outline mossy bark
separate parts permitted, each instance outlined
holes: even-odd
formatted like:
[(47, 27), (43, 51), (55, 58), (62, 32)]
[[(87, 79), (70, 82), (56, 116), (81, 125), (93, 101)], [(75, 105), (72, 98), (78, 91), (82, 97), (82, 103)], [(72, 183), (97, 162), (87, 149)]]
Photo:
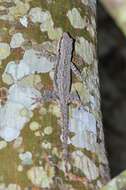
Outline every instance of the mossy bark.
[[(4, 189), (7, 188), (27, 190), (47, 189), (52, 190), (81, 190), (100, 189), (109, 179), (109, 170), (104, 145), (104, 138), (102, 126), (102, 119), (100, 109), (99, 83), (98, 76), (96, 48), (96, 14), (95, 10), (96, 6), (94, 1), (78, 0), (24, 0), (20, 1), (16, 0), (9, 1), (3, 0), (0, 4), (0, 37), (0, 50), (4, 56), (0, 56), (1, 63), (0, 68), (1, 103), (0, 112), (0, 121), (3, 121), (0, 125), (0, 148), (0, 187)], [(69, 135), (70, 142), (68, 147), (71, 158), (68, 160), (69, 164), (69, 171), (65, 173), (62, 151), (61, 131), (62, 127), (60, 109), (58, 100), (40, 103), (36, 96), (34, 97), (35, 92), (38, 96), (38, 91), (42, 93), (47, 90), (54, 91), (53, 78), (55, 66), (52, 69), (53, 60), (53, 56), (57, 54), (58, 45), (63, 32), (68, 32), (70, 36), (75, 40), (74, 49), (72, 57), (72, 61), (80, 71), (83, 81), (82, 81), (72, 73), (71, 92), (77, 92), (81, 100), (81, 105), (75, 102), (69, 104), (70, 136)], [(34, 63), (40, 65), (43, 57), (46, 63), (44, 69), (42, 65), (39, 72), (37, 66), (32, 67)], [(14, 106), (15, 115), (11, 114), (11, 119), (9, 118), (10, 104)], [(34, 108), (31, 107), (34, 102), (30, 103), (33, 99), (39, 102)], [(8, 131), (15, 134), (18, 131), (18, 135), (9, 137)], [(23, 122), (20, 130), (18, 124), (13, 123), (18, 123), (18, 118), (20, 123)], [(4, 97), (5, 88), (9, 93)], [(25, 64), (29, 69), (25, 71)], [(12, 121), (9, 123), (2, 120), (7, 120)], [(48, 53), (43, 54), (43, 49)], [(32, 95), (31, 90), (34, 94), (32, 99)], [(23, 117), (26, 122), (22, 121)]]

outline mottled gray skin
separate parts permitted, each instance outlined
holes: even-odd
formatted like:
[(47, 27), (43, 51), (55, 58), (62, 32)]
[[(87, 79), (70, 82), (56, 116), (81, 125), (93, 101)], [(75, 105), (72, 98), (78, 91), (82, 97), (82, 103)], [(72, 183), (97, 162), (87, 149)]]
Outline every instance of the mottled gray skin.
[(60, 44), (58, 58), (55, 71), (54, 77), (54, 81), (55, 89), (57, 93), (58, 97), (60, 97), (60, 100), (67, 102), (66, 96), (69, 96), (71, 83), (71, 61), (72, 57), (73, 43), (73, 39), (69, 37), (70, 36), (66, 33), (63, 33), (63, 35), (61, 39)]
[(54, 78), (54, 83), (56, 94), (58, 98), (60, 106), (61, 113), (62, 127), (62, 136), (63, 142), (64, 158), (67, 159), (68, 157), (68, 150), (67, 146), (68, 142), (68, 132), (69, 134), (68, 125), (68, 105), (70, 93), (71, 81), (71, 64), (73, 45), (73, 39), (69, 37), (70, 36), (66, 33), (63, 33), (63, 35), (61, 39), (60, 44), (58, 58), (55, 71)]

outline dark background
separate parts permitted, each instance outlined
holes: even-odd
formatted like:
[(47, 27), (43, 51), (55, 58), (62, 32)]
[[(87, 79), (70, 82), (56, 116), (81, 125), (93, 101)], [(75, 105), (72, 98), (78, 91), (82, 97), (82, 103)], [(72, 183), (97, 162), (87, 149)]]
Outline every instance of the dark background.
[(97, 13), (98, 47), (99, 69), (101, 93), (101, 105), (103, 117), (103, 122), (105, 134), (105, 139), (108, 158), (112, 177), (116, 176), (122, 171), (126, 169), (126, 40), (121, 32), (114, 22), (114, 20), (107, 14), (99, 2)]

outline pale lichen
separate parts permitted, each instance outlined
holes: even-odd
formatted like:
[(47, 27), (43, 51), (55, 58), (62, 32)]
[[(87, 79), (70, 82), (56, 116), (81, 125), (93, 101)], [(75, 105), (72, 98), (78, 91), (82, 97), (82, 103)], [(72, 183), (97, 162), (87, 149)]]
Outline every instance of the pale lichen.
[(47, 114), (47, 109), (42, 106), (39, 111), (39, 113), (43, 115)]
[(0, 150), (6, 147), (7, 146), (7, 142), (3, 140), (1, 141), (0, 142)]
[(22, 165), (18, 165), (17, 170), (18, 172), (22, 172), (23, 170), (23, 166)]
[(50, 135), (51, 134), (53, 130), (51, 126), (49, 126), (44, 129), (44, 133), (47, 135)]
[[(35, 88), (37, 88), (39, 91), (39, 87), (41, 87), (42, 83), (41, 76), (38, 74), (31, 74), (27, 76), (22, 79), (19, 83), (23, 85), (29, 86)], [(41, 84), (40, 86), (38, 85)], [(41, 88), (40, 89), (41, 91)]]
[(20, 109), (22, 109), (23, 105), (20, 104), (16, 102), (17, 103), (11, 102), (10, 101), (8, 102), (1, 108), (0, 109), (0, 137), (1, 137), (7, 141), (9, 142), (13, 140), (19, 136), (20, 132), (20, 131), (24, 125), (29, 119), (28, 119), (25, 117), (21, 117), (19, 113), (20, 113)]
[[(64, 172), (65, 174), (66, 167), (65, 169), (66, 165), (64, 164), (66, 164), (64, 160), (63, 160), (58, 164), (58, 168)], [(71, 168), (71, 165), (68, 163), (67, 164), (67, 168), (69, 172)]]
[(24, 16), (20, 18), (20, 23), (23, 25), (21, 26), (27, 27), (28, 25), (28, 18), (25, 16)]
[(18, 18), (24, 16), (28, 11), (30, 7), (29, 3), (24, 3), (21, 1), (16, 1), (16, 6), (10, 7), (9, 9), (8, 20), (12, 20), (13, 21)]
[(106, 164), (104, 165), (108, 164), (107, 157), (106, 159), (106, 154), (104, 146), (101, 142), (100, 144), (96, 144), (96, 149), (99, 161), (99, 163)]
[(48, 168), (48, 173), (42, 166), (40, 167), (34, 166), (36, 167), (32, 167), (29, 171), (28, 169), (27, 175), (30, 181), (35, 185), (42, 188), (50, 188), (50, 187), (53, 182), (53, 178), (55, 174), (54, 169), (53, 167)]
[(85, 39), (82, 37), (78, 37), (76, 42), (75, 45), (75, 49), (77, 54), (83, 58), (84, 62), (85, 62), (90, 65), (91, 64), (93, 64), (94, 59), (93, 44), (89, 42)]
[(0, 60), (6, 59), (10, 54), (10, 48), (9, 44), (2, 42), (0, 42)]
[(40, 131), (35, 131), (34, 133), (36, 137), (40, 137), (41, 135)]
[(78, 151), (74, 151), (72, 154), (73, 161), (73, 165), (81, 170), (87, 178), (89, 180), (94, 180), (98, 178), (99, 174), (98, 168), (97, 167), (93, 162), (93, 161), (89, 159), (86, 155), (81, 152), (82, 151), (76, 150)]
[[(53, 40), (60, 39), (62, 35), (63, 32), (61, 28), (50, 28), (48, 31), (48, 35), (51, 40)], [(39, 27), (42, 28), (42, 25)]]
[(58, 104), (51, 104), (50, 103), (48, 112), (51, 113), (57, 117), (60, 117), (61, 115), (60, 111), (60, 107), (58, 106), (56, 105)]
[(38, 23), (36, 22), (40, 23), (40, 30), (43, 32), (48, 32), (48, 34), (49, 38), (53, 40), (56, 39), (60, 39), (60, 38), (62, 35), (62, 29), (60, 28), (56, 28), (54, 27), (54, 23), (52, 19), (52, 17), (49, 11), (42, 11), (41, 8), (37, 7), (33, 8), (32, 8), (29, 13), (29, 17), (33, 23)]
[(39, 22), (40, 23), (44, 23), (48, 20), (51, 28), (52, 25), (53, 27), (53, 23), (50, 13), (47, 11), (41, 11), (43, 10), (39, 7), (34, 7), (36, 8), (32, 8), (29, 13), (29, 17), (33, 23)]
[(5, 14), (0, 15), (0, 19), (3, 20), (7, 21), (5, 20), (7, 20), (11, 22), (12, 21), (18, 20), (19, 18), (25, 15), (28, 11), (30, 7), (29, 2), (25, 2), (25, 3), (21, 1), (15, 1), (15, 4), (12, 6), (6, 7), (5, 6), (6, 10)]
[(6, 187), (4, 183), (0, 183), (0, 190), (2, 190), (6, 189)]
[(22, 117), (26, 117), (29, 118), (32, 114), (31, 110), (30, 112), (28, 108), (24, 107), (20, 110), (20, 114)]
[(10, 183), (8, 186), (8, 188), (4, 183), (0, 183), (0, 190), (21, 190), (21, 187), (19, 185)]
[[(18, 103), (22, 105), (22, 108), (20, 110), (19, 114), (20, 114), (22, 109), (23, 108), (27, 108), (29, 111), (34, 109), (38, 104), (37, 100), (41, 100), (41, 93), (37, 90), (34, 88), (23, 85), (13, 84), (15, 85), (12, 85), (9, 89), (8, 101), (11, 102), (15, 103), (19, 104)], [(26, 113), (25, 117), (27, 118), (28, 113), (27, 115)], [(30, 118), (30, 113), (29, 116)]]
[(16, 48), (20, 47), (25, 40), (22, 34), (23, 33), (15, 33), (12, 37), (10, 44), (11, 48)]
[(70, 131), (75, 133), (75, 135), (70, 139), (70, 143), (76, 147), (81, 148), (86, 148), (88, 150), (95, 150), (95, 146), (92, 143), (93, 141), (96, 142), (96, 120), (93, 114), (92, 114), (85, 110), (81, 107), (79, 108), (77, 108), (73, 109), (71, 117), (69, 123), (69, 129)]
[(8, 73), (4, 73), (2, 76), (2, 78), (3, 82), (9, 85), (13, 84), (14, 81), (12, 75)]
[(29, 126), (32, 131), (36, 131), (37, 130), (41, 127), (39, 123), (35, 121), (32, 121)]
[(88, 0), (81, 0), (82, 3), (87, 6), (88, 4)]
[(79, 82), (76, 82), (72, 84), (71, 92), (72, 90), (75, 94), (76, 90), (81, 98), (81, 101), (85, 103), (84, 104), (88, 103), (90, 100), (89, 95), (90, 97), (89, 89), (87, 89), (85, 84), (83, 84), (84, 82), (83, 83)]
[(27, 152), (21, 153), (20, 152), (19, 157), (22, 162), (21, 161), (22, 165), (31, 165), (33, 163), (32, 158), (32, 153), (28, 151)]
[(57, 147), (53, 147), (52, 150), (52, 154), (58, 157), (59, 157), (59, 155)]
[(78, 9), (77, 8), (73, 8), (73, 9), (68, 11), (67, 16), (69, 19), (71, 24), (74, 28), (83, 29), (86, 25), (86, 19), (82, 18)]
[(43, 141), (41, 145), (42, 148), (47, 149), (51, 149), (51, 147), (52, 147), (50, 142), (45, 142)]
[(38, 73), (46, 73), (50, 71), (54, 67), (54, 63), (52, 60), (52, 62), (45, 56), (43, 56), (38, 52), (32, 49), (28, 50), (26, 50), (24, 54), (23, 59), (18, 63), (20, 64), (15, 63), (15, 61), (12, 61), (8, 63), (5, 69), (4, 74), (6, 73), (11, 75), (14, 78), (12, 79), (16, 81), (20, 79), (21, 79), (26, 76), (31, 74)]
[(79, 133), (79, 131), (81, 132), (85, 130), (89, 131), (95, 134), (96, 136), (96, 120), (93, 114), (89, 112), (82, 107), (78, 107), (80, 108), (74, 108), (72, 113), (72, 117), (70, 119), (70, 130), (74, 132), (76, 132), (77, 129)]
[(21, 190), (21, 187), (19, 185), (15, 184), (9, 184), (7, 190)]
[[(23, 128), (25, 124), (29, 121), (32, 116), (32, 110), (38, 105), (34, 102), (36, 102), (36, 98), (41, 98), (41, 93), (34, 88), (31, 88), (29, 87), (16, 84), (14, 84), (9, 88), (9, 92), (8, 99), (6, 103), (3, 107), (0, 108), (0, 137), (1, 137), (7, 141), (11, 141), (18, 137), (22, 128)], [(27, 109), (27, 113), (23, 111), (23, 115), (22, 112), (23, 108)]]

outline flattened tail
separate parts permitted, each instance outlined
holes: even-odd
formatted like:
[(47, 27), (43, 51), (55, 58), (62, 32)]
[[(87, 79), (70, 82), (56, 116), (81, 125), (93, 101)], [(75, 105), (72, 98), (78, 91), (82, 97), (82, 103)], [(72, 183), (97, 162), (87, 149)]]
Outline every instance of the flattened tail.
[(62, 121), (62, 127), (61, 125), (62, 129), (62, 143), (63, 153), (63, 157), (65, 164), (66, 172), (68, 172), (68, 168), (69, 154), (68, 146), (70, 145), (68, 145), (69, 141), (68, 143), (69, 137), (69, 112), (68, 105), (66, 104), (62, 105), (61, 106), (61, 111), (62, 109), (61, 113)]

